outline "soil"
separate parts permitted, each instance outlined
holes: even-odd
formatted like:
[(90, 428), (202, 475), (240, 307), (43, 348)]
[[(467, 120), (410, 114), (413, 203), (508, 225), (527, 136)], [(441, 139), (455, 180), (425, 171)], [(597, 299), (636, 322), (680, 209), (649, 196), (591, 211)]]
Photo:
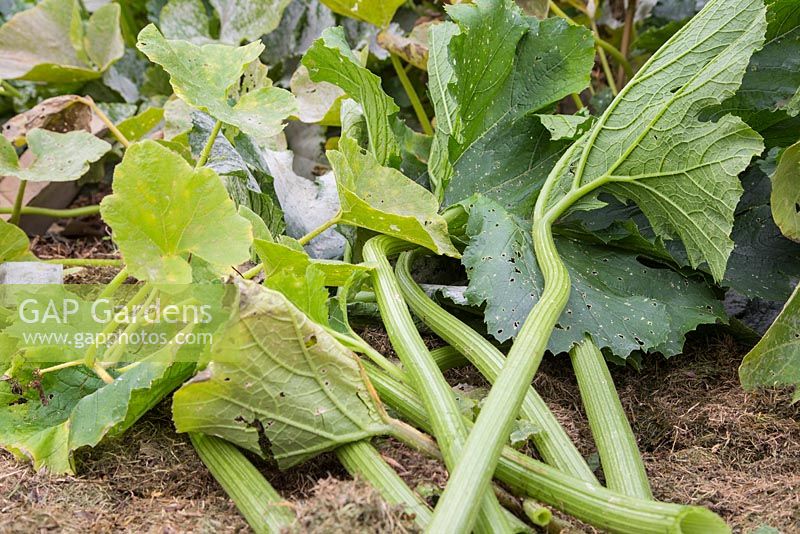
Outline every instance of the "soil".
[[(706, 506), (723, 516), (737, 532), (747, 532), (766, 524), (786, 533), (800, 532), (800, 408), (791, 406), (789, 392), (746, 393), (739, 387), (735, 371), (746, 349), (728, 338), (695, 338), (690, 341), (686, 354), (669, 360), (648, 359), (642, 371), (619, 368), (611, 370), (640, 445), (656, 498)], [(40, 532), (54, 530), (69, 532), (245, 532), (249, 529), (197, 457), (186, 438), (173, 432), (167, 401), (147, 415), (123, 437), (77, 454), (78, 477), (56, 477), (33, 473), (30, 467), (0, 451), (0, 532)], [(280, 474), (261, 466), (274, 486), (292, 503), (300, 517), (297, 532), (410, 532), (414, 528), (401, 512), (386, 505), (362, 483), (353, 483), (332, 455), (324, 455), (301, 467)], [(567, 358), (547, 357), (534, 383), (587, 457), (595, 453)], [(387, 460), (409, 484), (434, 504), (438, 492), (448, 479), (444, 467), (391, 440), (376, 441)], [(486, 385), (476, 373), (463, 368), (447, 372), (452, 384)], [(568, 519), (570, 532), (592, 530)], [(368, 334), (378, 346), (380, 331)]]

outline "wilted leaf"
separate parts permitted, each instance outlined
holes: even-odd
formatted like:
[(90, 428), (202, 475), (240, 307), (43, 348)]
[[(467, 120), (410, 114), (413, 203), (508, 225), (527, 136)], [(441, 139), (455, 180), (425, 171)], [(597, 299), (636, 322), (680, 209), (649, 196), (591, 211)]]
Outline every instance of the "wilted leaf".
[[(792, 386), (800, 386), (800, 295), (800, 286), (797, 287), (782, 311), (761, 340), (745, 357), (739, 370), (739, 376), (743, 386), (746, 390)], [(794, 402), (800, 399), (800, 392), (795, 388)]]
[[(165, 39), (153, 25), (149, 25), (139, 33), (138, 48), (154, 62), (162, 66), (170, 75), (170, 82), (177, 96), (193, 106), (205, 111), (218, 120), (235, 127), (261, 141), (278, 134), (284, 129), (284, 120), (296, 111), (296, 105), (290, 92), (268, 85), (243, 93), (234, 104), (230, 102), (230, 92), (238, 86), (249, 65), (257, 60), (264, 47), (258, 42), (242, 47), (213, 44), (198, 46), (185, 41)], [(262, 78), (259, 83), (268, 83), (268, 79)]]
[(772, 190), (770, 201), (774, 220), (785, 236), (800, 243), (800, 143), (796, 143), (784, 151), (780, 158), (779, 164), (771, 177), (772, 185)]
[(2, 129), (3, 136), (17, 146), (24, 144), (24, 138), (31, 129), (38, 128), (59, 132), (65, 132), (79, 130), (89, 130), (92, 114), (90, 107), (82, 101), (80, 96), (73, 95), (63, 95), (44, 100), (29, 110), (11, 118), (3, 124)]
[(32, 164), (26, 168), (22, 168), (13, 146), (4, 137), (0, 139), (0, 175), (11, 175), (23, 180), (35, 182), (60, 182), (77, 180), (89, 170), (90, 163), (97, 161), (112, 148), (109, 144), (86, 132), (80, 131), (65, 133), (58, 133), (36, 128), (27, 133), (27, 141), (29, 149), (36, 157)]
[(367, 122), (369, 149), (381, 165), (385, 165), (398, 157), (399, 148), (391, 128), (391, 117), (400, 110), (392, 98), (385, 94), (381, 86), (381, 79), (364, 67), (348, 46), (342, 27), (326, 29), (322, 35), (306, 53), (301, 63), (308, 68), (312, 80), (318, 82), (328, 82), (338, 86), (350, 97), (363, 107)]
[(372, 155), (363, 153), (355, 141), (348, 138), (341, 138), (338, 151), (328, 151), (328, 158), (333, 166), (340, 198), (343, 223), (366, 228), (417, 244), (441, 254), (460, 257), (449, 238), (447, 222), (438, 213), (438, 202), (430, 192), (395, 169), (381, 166)]
[(312, 322), (280, 293), (255, 284), (240, 282), (241, 294), (240, 318), (231, 324), (214, 349), (208, 367), (175, 394), (173, 402), (173, 418), (179, 432), (200, 432), (221, 437), (262, 456), (275, 459), (281, 468), (288, 468), (341, 445), (383, 433), (386, 429), (361, 378), (355, 355), (343, 347), (322, 328)]
[[(54, 474), (75, 473), (72, 453), (82, 447), (97, 445), (103, 438), (121, 434), (181, 383), (190, 377), (195, 365), (190, 363), (174, 363), (168, 359), (159, 357), (153, 361), (143, 361), (107, 386), (92, 371), (78, 367), (45, 374), (41, 380), (41, 398), (0, 408), (0, 446), (23, 458), (29, 459), (37, 470), (43, 468)], [(163, 350), (176, 350), (171, 345)]]
[(114, 2), (104, 6), (91, 15), (84, 33), (80, 2), (76, 0), (45, 0), (31, 9), (19, 13), (0, 28), (0, 79), (21, 79), (33, 81), (60, 83), (84, 81), (100, 77), (112, 62), (123, 56), (124, 44), (119, 26), (120, 6)]
[(116, 169), (113, 184), (114, 194), (104, 198), (101, 207), (102, 216), (113, 230), (113, 236), (133, 276), (145, 281), (176, 284), (192, 282), (192, 270), (189, 261), (190, 256), (196, 256), (208, 262), (213, 270), (219, 274), (228, 273), (229, 267), (249, 260), (252, 233), (249, 222), (238, 215), (218, 175), (209, 168), (194, 169), (179, 155), (153, 141), (143, 141), (131, 146)]
[(427, 70), (429, 55), (429, 32), (434, 23), (427, 22), (415, 25), (407, 36), (402, 34), (398, 26), (393, 25), (387, 29), (380, 32), (377, 37), (377, 43), (388, 51), (421, 70)]

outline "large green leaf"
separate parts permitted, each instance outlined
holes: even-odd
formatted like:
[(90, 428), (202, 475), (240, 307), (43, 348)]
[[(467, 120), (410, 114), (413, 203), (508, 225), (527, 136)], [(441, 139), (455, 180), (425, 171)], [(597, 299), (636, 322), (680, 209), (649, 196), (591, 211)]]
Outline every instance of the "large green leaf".
[(336, 13), (358, 20), (370, 23), (381, 28), (387, 27), (393, 18), (398, 8), (404, 4), (406, 0), (383, 0), (379, 1), (371, 0), (322, 0), (322, 3)]
[[(497, 200), (515, 213), (528, 216), (544, 179), (568, 142), (550, 143), (549, 129), (542, 125), (542, 119), (531, 114), (587, 86), (595, 55), (591, 35), (583, 28), (571, 26), (555, 18), (540, 22), (523, 16), (512, 0), (483, 0), (475, 4), (454, 6), (448, 9), (458, 26), (447, 24), (432, 28), (429, 67), (432, 98), (437, 117), (437, 133), (428, 169), (437, 188), (445, 187), (445, 203), (454, 204), (479, 192)], [(476, 53), (474, 42), (489, 43)]]
[(25, 232), (18, 227), (5, 221), (0, 218), (0, 264), (11, 261), (17, 261), (29, 259), (29, 241)]
[(726, 115), (713, 122), (703, 122), (700, 116), (703, 109), (720, 103), (735, 93), (740, 83), (750, 56), (762, 44), (765, 27), (764, 6), (761, 0), (711, 0), (699, 14), (654, 55), (615, 99), (583, 142), (571, 149), (557, 165), (559, 184), (548, 200), (551, 208), (566, 197), (567, 206), (591, 190), (611, 192), (619, 198), (635, 201), (649, 220), (656, 234), (666, 239), (681, 238), (693, 268), (705, 261), (716, 280), (722, 280), (733, 243), (729, 236), (733, 226), (734, 212), (742, 190), (737, 176), (763, 148), (762, 139), (737, 117)]
[[(293, 96), (287, 91), (271, 85), (263, 70), (255, 69), (258, 73), (257, 88), (240, 90), (239, 84), (249, 65), (257, 60), (264, 47), (259, 41), (243, 47), (235, 47), (217, 44), (195, 45), (186, 41), (165, 39), (154, 25), (149, 25), (140, 32), (137, 47), (152, 61), (162, 66), (170, 76), (170, 82), (176, 95), (191, 105), (207, 112), (218, 120), (238, 128), (242, 131), (260, 140), (264, 140), (280, 133), (284, 127), (284, 120), (297, 111)], [(231, 92), (239, 98), (231, 103)]]
[(244, 41), (253, 41), (258, 39), (263, 35), (272, 32), (280, 23), (283, 12), (291, 0), (210, 0), (211, 4), (217, 12), (220, 20), (220, 40), (224, 42), (237, 45)]
[(114, 172), (114, 194), (104, 198), (101, 207), (102, 216), (112, 229), (114, 237), (133, 276), (146, 281), (177, 284), (192, 282), (192, 270), (189, 261), (191, 255), (203, 258), (219, 275), (228, 272), (231, 266), (247, 261), (250, 257), (251, 227), (247, 220), (239, 216), (218, 175), (209, 168), (194, 169), (179, 155), (153, 141), (143, 141), (130, 147)]
[[(103, 438), (121, 434), (193, 373), (194, 363), (175, 363), (159, 354), (152, 357), (154, 361), (144, 361), (132, 368), (108, 386), (89, 369), (73, 368), (46, 374), (41, 378), (41, 394), (24, 402), (0, 408), (0, 446), (20, 457), (29, 459), (37, 470), (43, 468), (56, 474), (76, 472), (71, 454), (83, 446), (96, 446)], [(163, 351), (175, 351), (177, 346), (171, 344)]]
[(800, 143), (796, 143), (784, 151), (775, 172), (771, 177), (772, 185), (772, 191), (770, 201), (774, 220), (785, 236), (795, 241), (800, 242), (800, 195)]
[(28, 132), (26, 139), (30, 150), (36, 157), (32, 164), (26, 168), (21, 167), (13, 145), (0, 135), (0, 175), (10, 175), (26, 181), (53, 182), (73, 181), (78, 179), (88, 171), (91, 163), (98, 160), (112, 148), (109, 144), (86, 132), (80, 131), (61, 133), (36, 128)]
[[(745, 357), (739, 370), (740, 379), (744, 388), (748, 390), (760, 388), (770, 388), (782, 386), (800, 386), (800, 295), (800, 286), (797, 287), (781, 313), (767, 331), (761, 340)], [(800, 400), (800, 389), (796, 388), (793, 401)]]
[[(682, 349), (685, 334), (703, 323), (712, 323), (725, 318), (720, 303), (705, 283), (688, 278), (672, 270), (648, 267), (639, 261), (637, 253), (582, 243), (558, 236), (555, 243), (570, 272), (572, 287), (569, 301), (550, 340), (549, 351), (566, 352), (589, 333), (600, 348), (610, 348), (617, 356), (626, 357), (634, 350), (659, 351), (669, 356), (679, 353)], [(486, 304), (485, 319), (490, 334), (502, 342), (513, 337), (540, 296), (543, 286), (543, 280), (534, 256), (529, 224), (504, 211), (499, 204), (480, 196), (471, 206), (467, 230), (470, 240), (462, 259), (471, 280), (465, 295), (472, 305)]]
[(311, 79), (316, 82), (329, 82), (339, 87), (351, 98), (362, 106), (366, 117), (369, 148), (380, 164), (385, 165), (399, 157), (399, 147), (392, 130), (392, 117), (400, 110), (394, 101), (382, 90), (380, 78), (364, 67), (350, 48), (345, 37), (344, 30), (340, 27), (326, 29), (321, 36), (304, 55), (302, 62), (309, 72)]
[(354, 140), (344, 137), (340, 140), (339, 150), (327, 152), (337, 180), (343, 223), (366, 228), (417, 244), (439, 253), (455, 257), (460, 256), (449, 239), (447, 222), (438, 213), (438, 202), (430, 192), (395, 169), (381, 166), (372, 155), (363, 153)]
[(791, 121), (790, 117), (796, 117), (800, 111), (800, 10), (794, 0), (767, 0), (767, 26), (765, 43), (762, 49), (753, 54), (740, 88), (735, 95), (724, 102), (721, 107), (721, 112), (731, 112), (741, 117), (773, 144), (775, 135), (774, 128), (775, 123), (785, 121), (794, 123), (795, 137), (797, 121)]
[(214, 348), (209, 365), (174, 395), (173, 416), (178, 432), (200, 432), (221, 437), (257, 454), (277, 460), (280, 467), (286, 468), (341, 445), (385, 432), (385, 427), (362, 380), (355, 355), (343, 347), (321, 327), (312, 322), (280, 293), (255, 284), (240, 282), (241, 302), (239, 319), (232, 323)]
[(124, 45), (119, 24), (120, 6), (115, 3), (107, 4), (93, 13), (84, 27), (84, 21), (81, 17), (81, 6), (79, 0), (45, 0), (33, 8), (17, 14), (0, 28), (0, 79), (21, 79), (33, 81), (58, 83), (79, 82), (100, 77), (105, 70), (124, 54)]
[(210, 19), (202, 0), (169, 0), (159, 12), (159, 26), (164, 36), (170, 39), (182, 39), (197, 43), (213, 42), (210, 31)]

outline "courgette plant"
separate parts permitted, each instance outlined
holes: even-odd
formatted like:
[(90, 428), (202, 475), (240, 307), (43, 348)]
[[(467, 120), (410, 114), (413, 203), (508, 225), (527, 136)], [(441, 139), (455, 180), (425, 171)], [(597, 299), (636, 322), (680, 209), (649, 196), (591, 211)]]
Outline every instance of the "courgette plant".
[[(622, 200), (636, 202), (658, 236), (681, 239), (693, 268), (706, 261), (715, 280), (722, 280), (733, 243), (730, 238), (736, 205), (743, 190), (737, 176), (763, 148), (761, 137), (737, 117), (726, 115), (713, 122), (701, 120), (702, 110), (732, 97), (741, 83), (750, 55), (762, 45), (766, 26), (764, 5), (759, 1), (718, 1), (713, 1), (653, 55), (598, 120), (596, 125), (564, 153), (545, 181), (534, 207), (532, 231), (536, 260), (545, 282), (539, 300), (521, 327), (505, 363), (490, 392), (434, 514), (431, 531), (467, 532), (475, 519), (474, 503), (488, 484), (512, 424), (570, 294), (570, 275), (555, 245), (552, 226), (570, 210), (595, 207), (598, 193), (608, 193)], [(605, 372), (590, 379), (605, 380)], [(643, 487), (635, 490), (646, 495)]]

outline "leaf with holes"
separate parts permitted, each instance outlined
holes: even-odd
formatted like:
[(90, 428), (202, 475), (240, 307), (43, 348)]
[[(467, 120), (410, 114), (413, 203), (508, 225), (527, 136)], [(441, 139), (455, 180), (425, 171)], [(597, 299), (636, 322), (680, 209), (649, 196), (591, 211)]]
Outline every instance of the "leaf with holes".
[(179, 432), (200, 432), (221, 437), (257, 454), (276, 460), (281, 468), (288, 468), (341, 445), (384, 433), (386, 429), (362, 379), (355, 355), (343, 347), (322, 328), (312, 321), (280, 293), (252, 283), (238, 282), (241, 291), (239, 319), (231, 323), (214, 349), (208, 366), (174, 395), (173, 418)]
[(61, 133), (36, 128), (29, 131), (26, 138), (28, 146), (35, 159), (29, 167), (22, 167), (12, 144), (3, 137), (0, 137), (0, 175), (10, 175), (26, 181), (37, 182), (61, 182), (77, 180), (89, 170), (90, 164), (98, 160), (111, 149), (111, 145), (86, 132), (80, 131)]
[[(261, 86), (249, 91), (240, 89), (239, 84), (249, 65), (257, 61), (265, 46), (258, 41), (242, 47), (236, 47), (218, 44), (196, 45), (186, 41), (165, 39), (152, 23), (139, 33), (137, 47), (152, 61), (160, 65), (170, 76), (170, 82), (176, 95), (189, 104), (206, 112), (215, 118), (261, 140), (265, 140), (280, 133), (284, 129), (284, 120), (297, 111), (293, 96), (288, 91), (272, 86), (262, 71), (258, 81)], [(232, 90), (239, 98), (231, 99)]]

